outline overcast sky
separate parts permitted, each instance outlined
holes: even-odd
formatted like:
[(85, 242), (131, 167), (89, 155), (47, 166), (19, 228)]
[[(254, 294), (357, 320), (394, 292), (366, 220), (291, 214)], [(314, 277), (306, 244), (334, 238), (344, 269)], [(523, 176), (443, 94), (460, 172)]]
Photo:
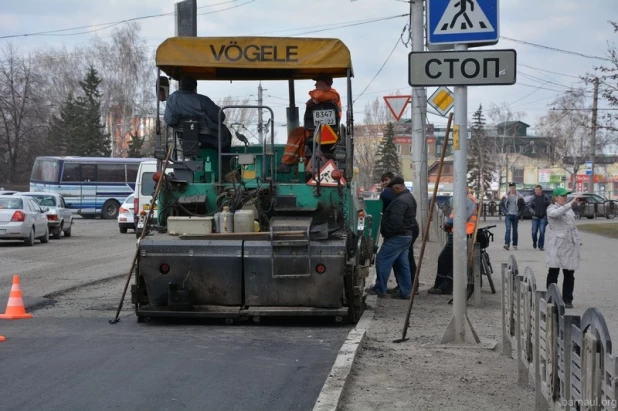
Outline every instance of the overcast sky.
[[(355, 72), (354, 91), (356, 118), (361, 121), (365, 104), (374, 99), (396, 93), (411, 93), (408, 84), (408, 49), (400, 40), (405, 25), (408, 21), (409, 3), (399, 0), (198, 0), (198, 36), (248, 36), (252, 35), (338, 37), (350, 48)], [(608, 42), (618, 40), (607, 19), (618, 19), (618, 0), (500, 0), (500, 34), (505, 37), (539, 45), (533, 46), (503, 38), (495, 48), (515, 48), (518, 56), (517, 84), (513, 86), (469, 87), (469, 118), (480, 104), (487, 108), (492, 103), (508, 103), (513, 111), (525, 112), (523, 120), (533, 126), (552, 100), (571, 87), (584, 86), (578, 76), (591, 72), (595, 65), (604, 64), (602, 60), (580, 56), (575, 53), (607, 58)], [(0, 15), (0, 37), (26, 34), (113, 22), (137, 17), (173, 13), (176, 0), (3, 0)], [(87, 43), (92, 36), (109, 37), (113, 28), (97, 27), (59, 32), (54, 35), (36, 35), (0, 39), (0, 48), (4, 48), (10, 41), (24, 51), (34, 48), (68, 46)], [(153, 52), (164, 39), (174, 35), (174, 16), (170, 14), (141, 20), (142, 35)], [(216, 101), (226, 96), (257, 96), (257, 82), (218, 82), (199, 86), (201, 91)], [(274, 108), (277, 123), (284, 122), (287, 85), (265, 82), (264, 103)], [(312, 88), (313, 82), (297, 82), (297, 102), (302, 105), (307, 97), (304, 93)], [(429, 115), (429, 121), (438, 125), (445, 124), (444, 118)], [(345, 90), (343, 80), (334, 83), (341, 92)], [(540, 46), (567, 50), (573, 54), (552, 50)], [(373, 81), (375, 75), (387, 59), (386, 65)], [(358, 95), (368, 86), (363, 95)]]

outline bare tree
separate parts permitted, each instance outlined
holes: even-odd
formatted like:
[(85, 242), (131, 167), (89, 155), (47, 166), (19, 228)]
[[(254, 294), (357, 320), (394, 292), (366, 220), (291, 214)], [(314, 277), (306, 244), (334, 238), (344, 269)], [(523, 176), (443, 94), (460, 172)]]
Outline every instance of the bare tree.
[(497, 181), (500, 186), (507, 183), (509, 167), (517, 163), (521, 155), (516, 148), (517, 128), (514, 126), (516, 122), (521, 121), (525, 114), (524, 112), (513, 111), (507, 102), (502, 102), (500, 105), (492, 103), (487, 111), (487, 115), (490, 121), (490, 126), (486, 128), (487, 134), (490, 138), (488, 140), (491, 146), (490, 151), (496, 155), (493, 158), (497, 172)]
[[(615, 43), (609, 43), (607, 54), (609, 61), (608, 63), (594, 68), (594, 73), (588, 73), (584, 78), (586, 84), (590, 85), (595, 81), (595, 77), (599, 79), (599, 95), (613, 108), (618, 109), (618, 50)], [(614, 111), (609, 110), (600, 113), (598, 120), (598, 128), (618, 132), (618, 114)], [(609, 22), (613, 27), (614, 33), (618, 33), (618, 23), (611, 21)], [(613, 143), (618, 143), (614, 138)]]
[[(236, 145), (242, 142), (236, 137), (236, 133), (241, 134), (247, 138), (250, 143), (254, 144), (256, 143), (263, 144), (259, 137), (257, 118), (258, 113), (257, 109), (243, 108), (234, 108), (225, 110), (226, 118), (225, 123), (232, 133), (232, 144)], [(250, 97), (240, 98), (235, 98), (231, 96), (227, 96), (217, 103), (220, 107), (229, 106), (233, 106), (250, 105), (254, 104)], [(267, 127), (264, 123), (263, 139), (270, 141), (270, 122)]]
[(75, 95), (80, 89), (79, 83), (83, 78), (86, 68), (83, 62), (82, 54), (79, 50), (75, 51), (70, 51), (63, 47), (59, 49), (48, 49), (35, 51), (32, 59), (35, 63), (33, 68), (39, 78), (43, 79), (39, 85), (40, 94), (46, 97), (47, 103), (52, 114), (58, 115), (60, 108), (69, 95)]
[(4, 171), (0, 178), (7, 183), (25, 183), (28, 179), (31, 165), (34, 157), (40, 153), (41, 141), (46, 132), (49, 113), (46, 105), (37, 93), (39, 80), (33, 70), (30, 58), (19, 56), (18, 50), (10, 43), (3, 51), (3, 58), (0, 64), (0, 165)]
[(355, 144), (354, 161), (359, 170), (358, 179), (359, 186), (368, 189), (375, 183), (373, 176), (377, 159), (377, 152), (383, 137), (385, 125), (392, 121), (392, 117), (387, 108), (377, 97), (376, 99), (366, 104), (364, 111), (364, 124), (356, 125), (354, 134)]
[[(591, 116), (591, 112), (587, 109), (585, 89), (575, 89), (563, 94), (550, 104), (550, 111), (538, 121), (537, 128), (543, 135), (548, 137), (549, 145), (545, 154), (552, 164), (559, 165), (574, 176), (588, 159)], [(604, 144), (603, 138), (599, 138), (597, 145), (600, 149)]]
[(130, 22), (113, 31), (110, 43), (95, 37), (85, 54), (86, 60), (95, 67), (102, 77), (101, 89), (102, 95), (102, 115), (115, 143), (113, 155), (126, 155), (130, 136), (143, 117), (150, 117), (154, 115), (156, 100), (154, 93), (156, 77), (155, 65), (153, 55), (149, 52), (146, 42), (140, 36), (141, 27), (138, 23)]

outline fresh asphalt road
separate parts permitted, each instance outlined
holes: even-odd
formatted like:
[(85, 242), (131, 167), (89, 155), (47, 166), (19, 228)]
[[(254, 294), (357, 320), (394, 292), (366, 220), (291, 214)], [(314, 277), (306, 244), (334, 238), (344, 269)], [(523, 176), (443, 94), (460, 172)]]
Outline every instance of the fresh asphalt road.
[[(616, 255), (618, 254), (618, 240), (586, 232), (580, 231), (580, 237), (582, 242), (580, 268), (575, 273), (575, 280), (573, 309), (566, 310), (571, 314), (582, 315), (587, 308), (594, 307), (599, 309), (606, 321), (611, 336), (614, 342), (618, 341), (618, 291)], [(496, 223), (497, 227), (491, 230), (494, 234), (494, 243), (490, 244), (488, 250), (496, 276), (500, 275), (500, 263), (508, 261), (509, 254), (515, 256), (521, 274), (528, 266), (534, 272), (538, 289), (545, 290), (546, 286), (547, 269), (545, 252), (532, 248), (531, 227), (531, 220), (520, 221), (518, 229), (519, 237), (518, 250), (507, 251), (503, 249), (505, 234), (505, 221), (488, 217), (485, 223), (481, 217), (479, 226), (492, 225)], [(577, 220), (577, 224), (599, 224), (614, 223), (618, 220), (609, 220), (602, 218), (592, 220), (585, 219)], [(561, 272), (557, 282), (561, 290), (563, 276)]]
[(246, 323), (228, 326), (219, 321), (156, 321), (138, 324), (129, 304), (125, 304), (119, 323), (110, 326), (125, 280), (117, 276), (127, 272), (135, 247), (135, 235), (121, 235), (114, 221), (80, 220), (74, 226), (74, 237), (28, 247), (13, 243), (0, 244), (1, 311), (8, 296), (12, 274), (20, 273), (24, 300), (47, 303), (26, 309), (34, 314), (34, 319), (16, 320), (0, 320), (0, 334), (7, 338), (0, 345), (0, 359), (3, 381), (0, 385), (0, 409), (23, 410), (180, 410), (311, 410), (350, 327), (337, 325), (330, 321), (269, 320), (257, 325)]

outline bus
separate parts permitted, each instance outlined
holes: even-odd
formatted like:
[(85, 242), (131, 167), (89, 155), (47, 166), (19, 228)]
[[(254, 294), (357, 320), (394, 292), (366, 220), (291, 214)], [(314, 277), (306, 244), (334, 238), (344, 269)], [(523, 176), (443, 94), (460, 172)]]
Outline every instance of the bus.
[(98, 216), (104, 219), (116, 219), (122, 202), (134, 192), (138, 169), (141, 162), (156, 160), (152, 158), (126, 158), (92, 157), (42, 156), (35, 159), (30, 180), (30, 191), (59, 193), (65, 198), (65, 202), (78, 214), (85, 218), (94, 218)]

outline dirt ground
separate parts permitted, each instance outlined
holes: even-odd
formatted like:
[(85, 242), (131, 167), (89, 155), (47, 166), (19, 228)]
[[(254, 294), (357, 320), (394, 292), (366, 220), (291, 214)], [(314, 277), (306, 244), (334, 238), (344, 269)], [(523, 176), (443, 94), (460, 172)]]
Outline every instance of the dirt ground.
[[(344, 410), (534, 410), (534, 393), (532, 389), (518, 387), (517, 382), (517, 364), (515, 359), (502, 356), (502, 334), (500, 310), (500, 294), (492, 294), (485, 280), (483, 284), (483, 307), (475, 308), (471, 301), (468, 307), (468, 315), (482, 342), (494, 341), (498, 343), (494, 350), (474, 348), (440, 348), (439, 343), (443, 333), (452, 317), (452, 305), (447, 304), (451, 296), (431, 296), (426, 291), (433, 285), (438, 257), (441, 247), (436, 241), (427, 244), (420, 280), (420, 294), (415, 298), (408, 335), (409, 341), (393, 344), (393, 340), (401, 337), (408, 301), (378, 298), (374, 318), (353, 368), (339, 408)], [(495, 271), (493, 278), (498, 290), (500, 286), (500, 261), (491, 261)], [(419, 256), (421, 244), (417, 244), (415, 255)]]

